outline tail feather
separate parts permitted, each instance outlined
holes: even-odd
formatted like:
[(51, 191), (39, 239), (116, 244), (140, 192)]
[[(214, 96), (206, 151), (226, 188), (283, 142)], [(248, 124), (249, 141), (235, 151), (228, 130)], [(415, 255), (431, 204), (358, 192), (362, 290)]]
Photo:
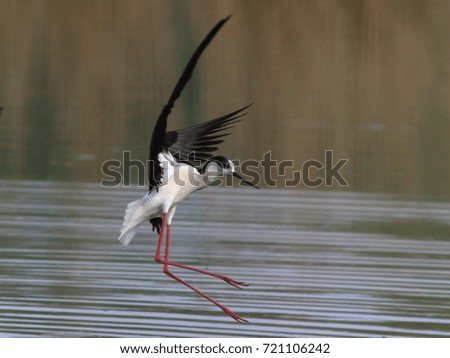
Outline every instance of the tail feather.
[(136, 234), (138, 227), (147, 220), (143, 211), (143, 199), (138, 199), (128, 204), (124, 217), (124, 219), (118, 240), (122, 244), (123, 248), (126, 248)]

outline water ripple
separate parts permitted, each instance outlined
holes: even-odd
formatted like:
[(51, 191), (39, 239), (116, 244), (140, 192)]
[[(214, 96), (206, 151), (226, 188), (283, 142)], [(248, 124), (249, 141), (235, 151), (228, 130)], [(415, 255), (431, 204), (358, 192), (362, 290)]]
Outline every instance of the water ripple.
[(225, 274), (250, 283), (248, 288), (237, 290), (216, 279), (173, 268), (176, 272), (249, 320), (248, 324), (236, 324), (214, 306), (165, 276), (160, 266), (153, 261), (156, 237), (145, 224), (128, 249), (123, 251), (116, 241), (126, 203), (144, 194), (140, 188), (101, 188), (93, 184), (69, 184), (49, 182), (2, 181), (0, 192), (0, 225), (2, 252), (1, 256), (0, 335), (9, 337), (38, 336), (127, 337), (222, 337), (243, 336), (256, 337), (333, 336), (337, 337), (424, 336), (448, 336), (450, 329), (450, 280), (450, 242), (447, 235), (450, 222), (450, 204), (407, 200), (384, 195), (344, 193), (212, 188), (195, 194), (178, 207), (174, 222), (172, 256), (174, 260)]

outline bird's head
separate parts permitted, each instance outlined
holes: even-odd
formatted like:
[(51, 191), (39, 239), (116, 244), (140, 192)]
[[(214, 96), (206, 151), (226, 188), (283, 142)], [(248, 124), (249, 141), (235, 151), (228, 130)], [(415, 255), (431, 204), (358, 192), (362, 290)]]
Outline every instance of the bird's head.
[(204, 175), (207, 175), (210, 180), (213, 181), (221, 177), (226, 175), (230, 175), (236, 178), (250, 186), (252, 186), (258, 189), (260, 188), (251, 183), (243, 178), (235, 171), (235, 167), (232, 161), (222, 156), (214, 156), (207, 161), (204, 165), (203, 170)]

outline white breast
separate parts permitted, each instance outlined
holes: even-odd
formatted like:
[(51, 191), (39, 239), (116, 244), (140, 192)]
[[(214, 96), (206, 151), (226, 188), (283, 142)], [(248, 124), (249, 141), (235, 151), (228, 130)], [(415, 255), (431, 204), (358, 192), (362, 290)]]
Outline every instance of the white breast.
[(159, 193), (164, 199), (164, 204), (163, 210), (167, 210), (171, 207), (177, 204), (187, 197), (188, 195), (205, 187), (202, 177), (196, 169), (190, 165), (177, 163), (177, 165), (173, 167), (172, 175), (168, 179), (167, 184), (159, 186)]

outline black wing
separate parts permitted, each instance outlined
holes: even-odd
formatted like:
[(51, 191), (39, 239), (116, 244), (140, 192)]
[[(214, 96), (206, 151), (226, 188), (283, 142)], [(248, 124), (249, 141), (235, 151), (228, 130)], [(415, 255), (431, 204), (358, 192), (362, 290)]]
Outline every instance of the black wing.
[(160, 152), (164, 149), (164, 141), (167, 125), (167, 119), (173, 107), (175, 102), (180, 95), (184, 87), (191, 77), (197, 62), (202, 53), (217, 33), (230, 17), (229, 15), (228, 17), (218, 22), (215, 26), (208, 34), (191, 57), (187, 65), (177, 83), (167, 103), (164, 107), (159, 116), (153, 131), (149, 149), (149, 159), (148, 166), (149, 170), (148, 174), (149, 184), (149, 191), (161, 183), (162, 174), (162, 167), (159, 165), (157, 157)]
[(165, 140), (165, 146), (169, 151), (178, 161), (202, 163), (210, 158), (215, 150), (217, 150), (217, 145), (223, 142), (223, 138), (229, 134), (223, 131), (230, 129), (235, 123), (239, 122), (246, 113), (241, 113), (251, 105), (251, 104), (233, 112), (207, 122), (192, 126), (188, 128), (173, 131), (166, 133)]

